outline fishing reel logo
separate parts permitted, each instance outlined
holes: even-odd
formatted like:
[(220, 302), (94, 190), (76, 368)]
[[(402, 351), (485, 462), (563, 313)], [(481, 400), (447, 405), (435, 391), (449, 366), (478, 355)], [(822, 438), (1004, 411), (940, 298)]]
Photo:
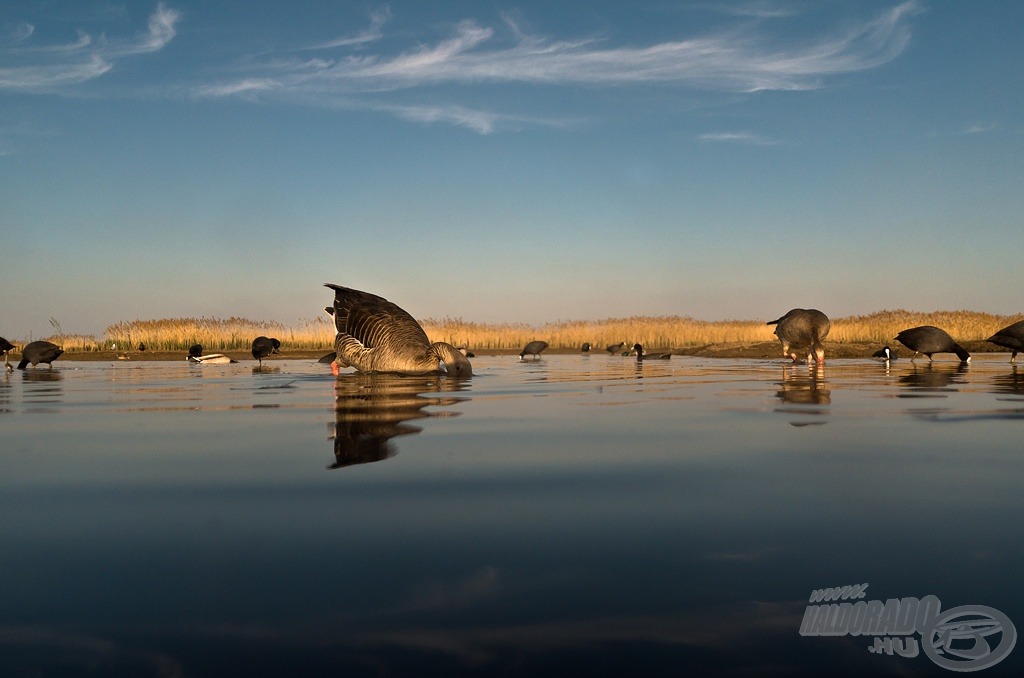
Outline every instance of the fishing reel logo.
[[(893, 655), (910, 658), (917, 657), (921, 651), (938, 666), (955, 672), (974, 672), (993, 666), (1009, 655), (1016, 643), (1016, 629), (1008, 617), (997, 609), (978, 605), (965, 605), (942, 611), (939, 599), (931, 594), (920, 599), (910, 598), (863, 601), (868, 584), (814, 590), (809, 600), (812, 604), (806, 608), (799, 633), (804, 636), (871, 635), (875, 639), (868, 649), (871, 653)], [(840, 600), (857, 602), (827, 602)], [(920, 643), (914, 635), (920, 635)]]

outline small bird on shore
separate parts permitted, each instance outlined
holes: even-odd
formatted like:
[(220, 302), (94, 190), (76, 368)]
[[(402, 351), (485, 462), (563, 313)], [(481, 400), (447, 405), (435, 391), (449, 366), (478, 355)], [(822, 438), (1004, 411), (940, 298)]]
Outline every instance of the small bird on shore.
[(635, 353), (637, 361), (661, 359), (670, 359), (672, 354), (668, 352), (664, 353), (657, 353), (649, 354), (644, 352), (643, 346), (639, 343), (635, 343), (630, 353)]
[(196, 343), (191, 346), (188, 350), (188, 357), (193, 358), (197, 358), (203, 355), (203, 348), (201, 344)]
[(986, 341), (1001, 347), (1010, 349), (1012, 351), (1010, 363), (1015, 365), (1015, 360), (1017, 353), (1024, 350), (1024, 319), (1000, 330), (987, 339)]
[(872, 357), (880, 359), (886, 362), (897, 359), (898, 357), (895, 351), (887, 345), (873, 353)]
[(584, 354), (588, 353), (591, 349), (591, 344), (588, 342), (584, 342), (581, 346), (580, 352)]
[(623, 348), (625, 342), (619, 342), (618, 344), (614, 344), (606, 346), (606, 351), (613, 355), (614, 355)]
[(41, 363), (45, 364), (52, 369), (52, 362), (64, 353), (63, 349), (50, 342), (44, 341), (34, 341), (26, 345), (22, 350), (22, 359), (16, 368), (24, 371), (30, 362), (33, 367)]
[(962, 362), (967, 364), (971, 359), (970, 354), (961, 346), (945, 331), (935, 326), (920, 326), (902, 331), (894, 338), (908, 348), (915, 351), (914, 356), (910, 357), (912, 363), (918, 354), (925, 354), (932, 362), (932, 354), (954, 352)]
[(525, 345), (520, 354), (520, 360), (521, 362), (525, 360), (525, 355), (531, 355), (539, 361), (540, 353), (548, 347), (548, 343), (544, 341), (534, 340)]
[(280, 341), (275, 338), (269, 338), (265, 336), (260, 336), (253, 340), (252, 347), (252, 356), (259, 361), (259, 365), (262, 366), (262, 359), (279, 352), (280, 345)]
[(807, 364), (811, 364), (812, 356), (819, 366), (824, 364), (824, 350), (822, 342), (828, 334), (830, 329), (830, 321), (824, 313), (816, 309), (795, 308), (776, 320), (770, 321), (766, 325), (776, 325), (774, 332), (778, 337), (781, 343), (784, 357), (791, 358), (794, 363), (799, 362), (796, 352), (790, 352), (791, 347), (806, 347), (808, 351), (807, 356)]

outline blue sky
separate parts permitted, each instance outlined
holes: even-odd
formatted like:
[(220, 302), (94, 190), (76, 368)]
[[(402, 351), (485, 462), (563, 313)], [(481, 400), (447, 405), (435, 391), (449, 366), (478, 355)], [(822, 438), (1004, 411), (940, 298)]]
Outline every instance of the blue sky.
[(187, 316), (240, 316), (291, 323), (316, 316), (331, 297), (321, 283), (335, 282), (384, 295), (420, 318), (452, 316), (479, 322), (527, 322), (675, 314), (707, 319), (770, 319), (795, 306), (816, 307), (835, 317), (887, 309), (968, 309), (1006, 314), (1021, 312), (1024, 149), (1024, 3), (746, 1), (728, 2), (196, 2), (8, 2), (0, 8), (0, 279), (4, 292), (0, 335), (19, 338), (48, 335), (55, 317), (66, 332), (97, 334), (116, 321)]

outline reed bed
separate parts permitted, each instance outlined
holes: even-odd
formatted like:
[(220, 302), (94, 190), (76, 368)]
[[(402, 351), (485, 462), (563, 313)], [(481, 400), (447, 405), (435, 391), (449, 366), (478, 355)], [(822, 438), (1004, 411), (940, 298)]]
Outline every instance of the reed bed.
[(315, 318), (301, 321), (293, 328), (274, 321), (257, 321), (235, 317), (224, 319), (204, 318), (175, 318), (169, 319), (123, 321), (106, 327), (105, 338), (111, 348), (137, 349), (142, 344), (149, 350), (186, 350), (194, 344), (201, 344), (206, 353), (249, 349), (257, 336), (263, 335), (279, 339), (284, 347), (295, 349), (319, 349), (333, 346), (335, 334), (333, 323), (328, 319)]
[[(592, 321), (573, 320), (553, 322), (535, 326), (523, 323), (487, 324), (466, 321), (460, 318), (426, 319), (421, 323), (431, 341), (444, 341), (477, 351), (498, 350), (517, 350), (530, 341), (537, 339), (547, 341), (553, 349), (577, 349), (587, 341), (594, 351), (603, 351), (606, 346), (623, 342), (627, 348), (638, 342), (650, 348), (682, 348), (722, 344), (751, 344), (775, 340), (773, 329), (762, 320), (733, 320), (707, 321), (677, 316), (644, 317), (636, 316)], [(155, 351), (184, 351), (197, 342), (208, 352), (248, 350), (255, 336), (263, 335), (278, 338), (285, 349), (332, 350), (335, 333), (333, 321), (327, 317), (301, 320), (293, 327), (272, 321), (258, 321), (235, 317), (224, 319), (203, 317), (124, 321), (108, 326), (101, 341), (92, 335), (59, 334), (46, 338), (69, 352), (90, 352), (104, 350), (137, 350), (140, 343)], [(934, 325), (944, 329), (960, 342), (982, 342), (999, 329), (1024, 318), (1024, 314), (1000, 315), (961, 310), (953, 311), (917, 312), (899, 309), (882, 311), (867, 315), (833, 318), (827, 342), (891, 344), (898, 331), (921, 325)]]

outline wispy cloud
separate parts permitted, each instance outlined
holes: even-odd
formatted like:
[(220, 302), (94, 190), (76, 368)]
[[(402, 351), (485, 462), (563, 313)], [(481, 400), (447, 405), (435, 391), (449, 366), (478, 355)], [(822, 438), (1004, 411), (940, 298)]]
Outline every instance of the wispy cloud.
[(732, 131), (730, 132), (707, 133), (698, 136), (699, 141), (712, 142), (721, 142), (756, 145), (774, 145), (778, 143), (777, 141), (748, 131)]
[(341, 47), (350, 47), (362, 45), (380, 40), (383, 36), (382, 28), (391, 17), (390, 9), (386, 7), (381, 10), (374, 12), (370, 15), (371, 23), (369, 28), (353, 36), (345, 36), (312, 46), (306, 49), (331, 49)]
[(967, 134), (981, 134), (994, 131), (996, 127), (994, 123), (974, 123), (965, 128), (964, 133)]
[[(318, 46), (323, 49), (359, 46), (360, 51), (317, 60), (275, 59), (247, 65), (247, 72), (236, 80), (198, 85), (192, 91), (200, 97), (215, 97), (264, 94), (308, 100), (363, 96), (446, 87), (446, 96), (456, 96), (451, 88), (510, 84), (594, 87), (659, 85), (720, 92), (752, 92), (764, 90), (803, 90), (819, 88), (825, 77), (875, 68), (895, 58), (906, 48), (910, 35), (908, 18), (918, 7), (911, 0), (840, 32), (813, 40), (800, 47), (778, 46), (769, 32), (759, 32), (759, 23), (746, 24), (730, 32), (639, 46), (612, 46), (609, 40), (587, 37), (565, 41), (526, 33), (508, 18), (504, 27), (483, 26), (472, 20), (461, 21), (449, 35), (395, 54), (366, 52), (365, 45), (380, 38), (389, 13), (374, 15), (369, 29), (353, 38), (343, 38)], [(498, 116), (453, 106), (395, 108), (396, 114), (416, 120), (456, 123), (482, 132), (491, 130)], [(749, 3), (738, 7), (750, 13), (784, 15), (763, 3)]]
[(33, 44), (34, 26), (23, 22), (5, 36), (12, 36), (0, 43), (0, 53), (9, 65), (0, 68), (0, 90), (16, 90), (30, 92), (52, 92), (97, 78), (110, 71), (118, 59), (130, 56), (155, 52), (167, 45), (176, 36), (176, 26), (181, 17), (180, 13), (160, 3), (149, 17), (146, 31), (130, 39), (94, 38), (83, 31), (78, 31), (78, 37), (74, 42), (43, 45)]

